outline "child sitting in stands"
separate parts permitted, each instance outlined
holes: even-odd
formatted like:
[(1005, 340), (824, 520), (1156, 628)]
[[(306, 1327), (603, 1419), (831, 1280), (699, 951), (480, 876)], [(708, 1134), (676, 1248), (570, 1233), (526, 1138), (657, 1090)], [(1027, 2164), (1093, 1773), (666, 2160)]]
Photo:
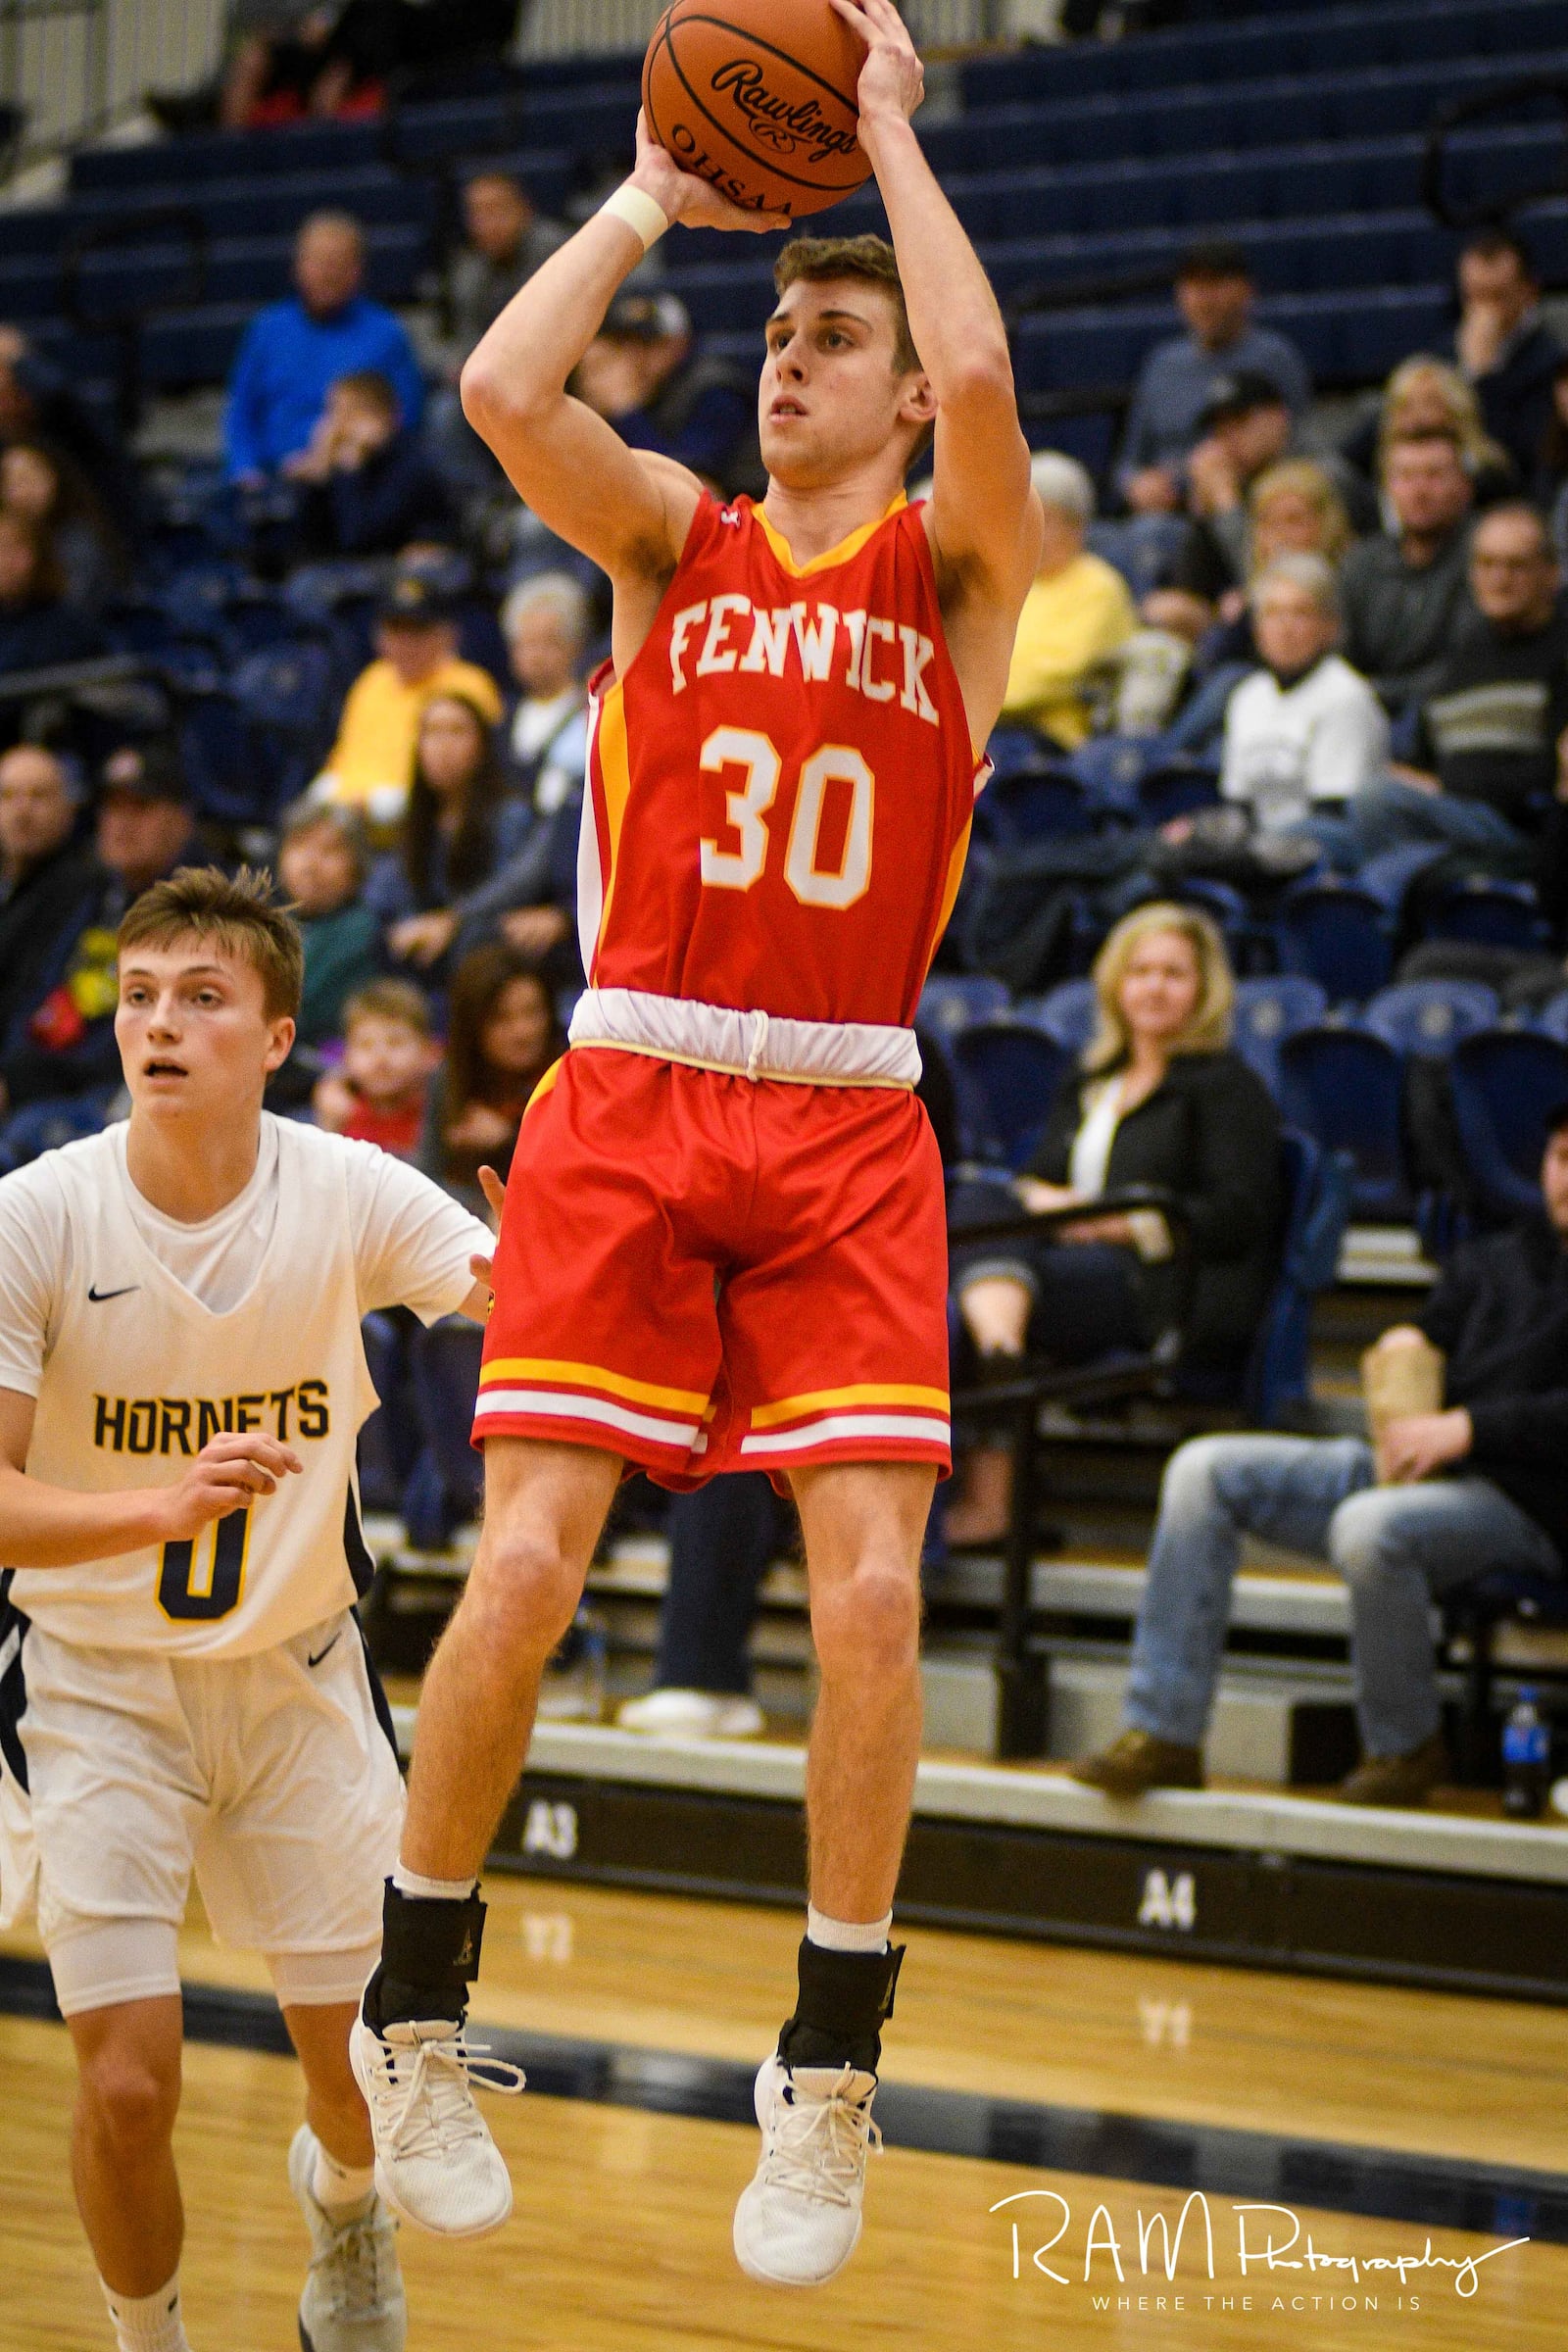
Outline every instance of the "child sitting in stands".
[(408, 981), (382, 979), (359, 991), (345, 1006), (345, 1046), (341, 1066), (320, 1079), (312, 1099), (318, 1123), (330, 1131), (374, 1144), (397, 1156), (413, 1160), (418, 1148), (430, 1076), (441, 1056), (431, 1034), (428, 1005), (420, 990)]
[(298, 1027), (299, 1044), (311, 1048), (343, 1034), (345, 1006), (350, 997), (372, 982), (380, 972), (378, 924), (374, 912), (361, 902), (368, 858), (365, 829), (358, 810), (301, 801), (285, 813), (278, 857), (279, 882), (303, 933), (305, 968)]

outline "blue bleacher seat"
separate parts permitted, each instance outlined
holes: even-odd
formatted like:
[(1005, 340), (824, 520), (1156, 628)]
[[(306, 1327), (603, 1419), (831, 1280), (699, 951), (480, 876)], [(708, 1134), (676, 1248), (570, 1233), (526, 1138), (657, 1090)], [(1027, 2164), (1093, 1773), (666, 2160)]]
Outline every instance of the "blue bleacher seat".
[(1561, 1043), (1568, 1044), (1568, 990), (1564, 990), (1550, 999), (1535, 1015), (1535, 1025)]
[(1237, 982), (1232, 1044), (1277, 1097), (1280, 1087), (1279, 1053), (1286, 1039), (1299, 1030), (1320, 1023), (1327, 1009), (1327, 997), (1319, 982), (1298, 974), (1276, 974), (1247, 978)]
[(1033, 763), (994, 780), (983, 797), (990, 838), (1002, 845), (1016, 847), (1051, 836), (1081, 835), (1095, 830), (1098, 813), (1094, 797), (1069, 766), (1037, 757)]
[(1404, 1165), (1401, 1121), (1402, 1066), (1400, 1056), (1384, 1039), (1358, 1027), (1317, 1026), (1300, 1030), (1286, 1040), (1279, 1052), (1283, 1103), (1289, 1121), (1310, 1133), (1326, 1151), (1348, 1152), (1353, 1164), (1352, 1200), (1356, 1215), (1376, 1221), (1403, 1220), (1413, 1207)]
[(1002, 980), (989, 976), (941, 973), (927, 978), (916, 1011), (915, 1026), (949, 1040), (973, 1023), (1006, 1013), (1009, 994)]
[(1498, 1015), (1495, 992), (1481, 982), (1435, 979), (1395, 984), (1379, 992), (1362, 1009), (1361, 1023), (1403, 1054), (1446, 1057), (1461, 1039), (1494, 1024)]
[(1281, 1134), (1281, 1174), (1285, 1210), (1279, 1274), (1259, 1324), (1244, 1378), (1242, 1402), (1249, 1423), (1265, 1428), (1300, 1426), (1311, 1400), (1310, 1363), (1313, 1304), (1317, 1296), (1332, 1286), (1337, 1276), (1340, 1249), (1351, 1202), (1351, 1165), (1346, 1154), (1325, 1151), (1312, 1136), (1288, 1126)]
[(1541, 914), (1536, 893), (1532, 884), (1474, 875), (1456, 879), (1440, 897), (1426, 922), (1426, 935), (1511, 949), (1538, 949), (1549, 943), (1549, 931)]
[(331, 654), (322, 642), (296, 639), (256, 652), (238, 665), (231, 680), (236, 705), (252, 735), (261, 767), (270, 782), (273, 809), (281, 809), (308, 787), (330, 747), (337, 709)]
[(1094, 1034), (1098, 1018), (1098, 1001), (1094, 980), (1087, 976), (1061, 982), (1044, 996), (1018, 1005), (1019, 1016), (1031, 1019), (1075, 1057), (1083, 1053)]
[(1393, 927), (1383, 903), (1374, 894), (1354, 884), (1325, 878), (1295, 884), (1283, 894), (1275, 920), (1284, 968), (1319, 980), (1333, 1002), (1365, 1000), (1387, 984), (1392, 970)]
[(1539, 1172), (1549, 1114), (1568, 1098), (1568, 1048), (1539, 1030), (1498, 1029), (1482, 1031), (1458, 1044), (1450, 1060), (1453, 1109), (1482, 1217), (1493, 1223), (1540, 1211)]
[(955, 1059), (964, 1082), (967, 1099), (960, 1106), (970, 1130), (965, 1146), (968, 1156), (1004, 1165), (1015, 1171), (1024, 1167), (1039, 1145), (1056, 1089), (1069, 1060), (1065, 1049), (1031, 1022), (1000, 1017), (969, 1025), (954, 1041)]
[(1215, 769), (1188, 760), (1168, 760), (1149, 767), (1140, 780), (1137, 793), (1137, 812), (1140, 823), (1160, 827), (1175, 818), (1219, 804), (1219, 779)]

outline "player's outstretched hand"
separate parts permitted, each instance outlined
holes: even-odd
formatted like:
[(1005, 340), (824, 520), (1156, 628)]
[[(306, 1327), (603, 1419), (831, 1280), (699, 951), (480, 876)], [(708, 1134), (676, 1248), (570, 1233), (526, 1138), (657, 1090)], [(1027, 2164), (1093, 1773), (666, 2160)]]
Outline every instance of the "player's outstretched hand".
[(836, 12), (868, 48), (857, 85), (857, 105), (862, 124), (872, 127), (878, 118), (909, 121), (924, 97), (923, 68), (906, 24), (891, 0), (830, 0)]
[(679, 220), (686, 225), (763, 233), (792, 226), (789, 215), (759, 211), (733, 203), (703, 177), (682, 172), (668, 152), (654, 139), (640, 109), (636, 132), (636, 160), (631, 182), (654, 199), (671, 221)]
[[(480, 1185), (498, 1231), (506, 1196), (506, 1188), (496, 1171), (488, 1165), (482, 1165), (477, 1172)], [(469, 1258), (469, 1268), (476, 1283), (493, 1292), (493, 1256), (476, 1253)]]
[(160, 1515), (162, 1541), (190, 1540), (209, 1524), (274, 1493), (281, 1478), (302, 1472), (303, 1463), (293, 1448), (261, 1433), (221, 1433), (205, 1446), (178, 1482), (164, 1492)]

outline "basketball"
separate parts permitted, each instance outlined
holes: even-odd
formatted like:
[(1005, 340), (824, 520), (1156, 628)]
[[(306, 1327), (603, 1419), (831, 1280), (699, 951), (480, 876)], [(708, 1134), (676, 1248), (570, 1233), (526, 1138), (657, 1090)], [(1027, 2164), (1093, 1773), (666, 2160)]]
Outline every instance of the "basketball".
[(820, 212), (864, 182), (872, 167), (858, 139), (857, 84), (864, 49), (825, 0), (674, 0), (657, 24), (643, 67), (642, 95), (649, 130), (684, 171), (703, 176), (740, 206), (800, 216)]

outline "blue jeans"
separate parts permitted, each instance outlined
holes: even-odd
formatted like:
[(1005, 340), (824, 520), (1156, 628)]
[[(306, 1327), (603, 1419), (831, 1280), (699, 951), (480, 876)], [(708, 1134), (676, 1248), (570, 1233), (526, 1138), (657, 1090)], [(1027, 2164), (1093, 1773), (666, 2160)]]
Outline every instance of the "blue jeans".
[(1352, 819), (1365, 858), (1405, 844), (1430, 843), (1446, 848), (1482, 852), (1498, 848), (1516, 851), (1526, 846), (1524, 836), (1489, 802), (1425, 791), (1386, 775), (1374, 783), (1362, 786), (1351, 805)]
[(1561, 1574), (1556, 1548), (1541, 1527), (1484, 1477), (1471, 1475), (1395, 1487), (1377, 1487), (1371, 1447), (1359, 1440), (1258, 1436), (1206, 1437), (1182, 1446), (1167, 1464), (1123, 1712), (1128, 1725), (1172, 1741), (1196, 1746), (1203, 1739), (1223, 1651), (1232, 1584), (1244, 1532), (1329, 1561), (1349, 1585), (1356, 1709), (1363, 1749), (1370, 1756), (1404, 1755), (1433, 1736), (1441, 1720), (1429, 1614), (1432, 1598), (1502, 1566)]

